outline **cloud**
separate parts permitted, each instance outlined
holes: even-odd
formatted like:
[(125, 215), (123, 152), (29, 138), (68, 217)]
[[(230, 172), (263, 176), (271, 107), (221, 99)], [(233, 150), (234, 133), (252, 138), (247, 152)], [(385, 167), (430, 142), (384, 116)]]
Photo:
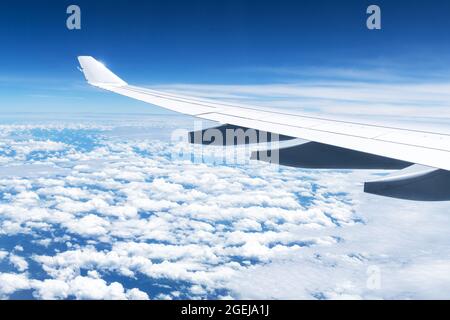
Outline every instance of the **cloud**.
[(360, 61), (356, 64), (353, 60), (351, 65), (343, 64), (339, 67), (319, 66), (307, 66), (297, 67), (293, 66), (287, 67), (266, 67), (262, 66), (256, 67), (243, 68), (232, 70), (235, 72), (260, 75), (278, 79), (291, 80), (323, 81), (324, 80), (364, 82), (368, 83), (375, 82), (380, 82), (392, 84), (408, 82), (413, 83), (418, 83), (423, 82), (425, 78), (428, 82), (433, 81), (444, 81), (449, 79), (448, 72), (439, 67), (431, 66), (424, 70), (412, 69), (408, 66), (404, 66), (400, 60), (394, 63), (391, 61), (366, 62)]
[(88, 237), (93, 236), (100, 236), (105, 234), (109, 225), (108, 221), (96, 215), (90, 214), (85, 216), (78, 220), (73, 220), (69, 222), (64, 225), (68, 230), (70, 232), (75, 233), (79, 235)]
[(52, 279), (47, 279), (43, 281), (39, 281), (35, 282), (35, 286), (36, 290), (35, 292), (35, 296), (42, 299), (47, 300), (65, 299), (69, 296), (70, 292), (70, 285), (64, 281)]
[(148, 296), (144, 293), (137, 289), (130, 292), (126, 292), (121, 284), (117, 282), (114, 282), (108, 285), (104, 280), (78, 276), (70, 282), (70, 286), (74, 296), (78, 299), (101, 300), (124, 300), (128, 298), (148, 299)]
[(21, 290), (28, 290), (30, 289), (34, 291), (34, 296), (41, 299), (49, 300), (73, 298), (78, 299), (101, 300), (148, 300), (149, 298), (147, 294), (136, 288), (125, 290), (121, 283), (115, 282), (109, 284), (104, 280), (90, 276), (85, 277), (78, 276), (68, 282), (52, 279), (47, 279), (43, 281), (37, 280), (29, 279), (26, 274), (0, 273), (0, 297), (7, 297), (8, 295)]
[(8, 252), (6, 251), (0, 250), (0, 261), (4, 259), (8, 256)]
[(357, 119), (357, 115), (370, 115), (373, 122), (373, 116), (388, 116), (393, 119), (405, 117), (421, 120), (424, 116), (438, 119), (437, 114), (449, 117), (450, 85), (449, 79), (440, 79), (418, 78), (426, 80), (420, 81), (415, 78), (409, 78), (387, 83), (386, 78), (379, 74), (375, 78), (381, 81), (376, 81), (363, 77), (359, 79), (357, 75), (366, 73), (371, 75), (371, 71), (347, 70), (351, 77), (345, 78), (302, 78), (278, 83), (233, 85), (185, 84), (159, 85), (157, 89), (188, 96), (194, 96), (251, 105), (281, 109), (299, 112), (324, 115), (329, 114), (350, 116)]
[[(91, 281), (104, 291), (106, 284), (82, 278), (82, 270), (96, 270), (102, 275), (111, 273), (127, 277), (147, 277), (192, 283), (202, 286), (207, 294), (218, 290), (237, 272), (247, 267), (242, 262), (249, 258), (267, 262), (281, 252), (295, 251), (303, 245), (324, 245), (335, 242), (329, 239), (299, 238), (288, 233), (289, 225), (333, 226), (332, 220), (319, 209), (319, 204), (306, 208), (299, 203), (294, 192), (309, 193), (314, 179), (308, 178), (309, 183), (300, 178), (306, 174), (301, 171), (294, 175), (277, 172), (264, 165), (257, 165), (254, 170), (180, 162), (173, 161), (165, 155), (174, 145), (155, 145), (152, 141), (141, 140), (137, 142), (107, 141), (91, 152), (75, 151), (70, 156), (85, 161), (64, 162), (64, 166), (73, 168), (57, 178), (50, 175), (41, 175), (17, 179), (8, 202), (0, 206), (3, 217), (4, 233), (11, 236), (22, 233), (34, 235), (36, 241), (51, 249), (52, 243), (39, 235), (42, 230), (57, 232), (61, 229), (71, 237), (65, 241), (67, 249), (50, 255), (36, 254), (32, 257), (55, 282), (43, 282), (37, 287), (39, 297), (66, 297), (70, 292), (78, 297), (100, 297), (101, 293), (74, 293), (73, 286), (84, 281)], [(124, 298), (127, 292), (113, 285), (114, 291), (103, 295), (114, 294)], [(3, 190), (11, 192), (10, 180), (3, 180)], [(111, 248), (100, 250), (95, 247), (101, 243), (111, 243)], [(354, 218), (350, 214), (337, 219), (350, 221)], [(89, 246), (77, 244), (77, 240), (88, 240)], [(48, 162), (55, 163), (55, 158), (48, 158)], [(141, 149), (148, 152), (141, 155)], [(133, 146), (139, 144), (138, 150)]]
[[(413, 203), (369, 196), (362, 193), (361, 183), (379, 172), (313, 171), (270, 166), (262, 163), (229, 166), (173, 160), (170, 155), (178, 148), (175, 144), (140, 136), (131, 139), (126, 133), (113, 137), (102, 132), (90, 148), (76, 148), (68, 142), (59, 153), (45, 156), (37, 162), (26, 157), (6, 156), (8, 166), (21, 169), (0, 171), (0, 267), (11, 262), (15, 272), (0, 270), (0, 296), (6, 298), (20, 290), (31, 290), (34, 297), (42, 299), (117, 299), (244, 298), (305, 298), (310, 299), (443, 297), (450, 283), (445, 271), (450, 260), (448, 248), (448, 217), (446, 204)], [(377, 266), (381, 272), (381, 289), (367, 288), (369, 266)], [(6, 129), (2, 138), (5, 143), (14, 135), (31, 134), (32, 127)], [(7, 246), (11, 239), (27, 239), (22, 251)]]
[(4, 298), (13, 293), (19, 290), (25, 290), (31, 288), (30, 282), (28, 278), (25, 274), (16, 274), (4, 273), (0, 273), (0, 298)]
[(10, 263), (14, 265), (19, 272), (23, 272), (27, 270), (28, 268), (28, 264), (26, 260), (22, 257), (15, 255), (10, 255), (9, 259)]

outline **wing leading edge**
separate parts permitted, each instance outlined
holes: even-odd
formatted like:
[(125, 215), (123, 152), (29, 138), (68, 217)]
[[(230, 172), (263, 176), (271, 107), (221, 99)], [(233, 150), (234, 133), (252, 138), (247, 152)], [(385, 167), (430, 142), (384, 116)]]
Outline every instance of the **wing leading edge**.
[[(359, 164), (354, 168), (382, 168), (382, 163), (390, 163), (385, 169), (401, 169), (416, 164), (427, 167), (433, 174), (429, 173), (420, 175), (429, 180), (431, 176), (440, 178), (436, 191), (442, 195), (442, 186), (447, 184), (441, 180), (449, 179), (450, 163), (450, 134), (368, 124), (305, 115), (230, 103), (206, 100), (167, 93), (129, 85), (92, 57), (82, 56), (78, 58), (83, 72), (89, 84), (125, 96), (177, 112), (207, 120), (215, 121), (229, 126), (254, 129), (280, 135), (284, 137), (300, 138), (311, 142), (307, 147), (291, 148), (285, 152), (286, 158), (284, 164), (289, 165), (294, 161), (301, 168), (306, 158), (301, 156), (302, 150), (309, 150), (308, 159), (309, 167), (313, 167), (314, 156), (338, 158), (338, 165), (348, 163), (354, 162)], [(395, 184), (396, 188), (404, 184), (387, 180), (365, 185), (366, 192), (400, 198), (415, 200), (426, 200), (427, 197), (410, 195), (402, 196), (402, 192), (382, 192)], [(418, 184), (419, 179), (410, 179), (410, 175), (403, 175), (408, 177), (407, 184)], [(435, 199), (431, 196), (429, 200), (450, 200), (450, 189), (448, 199), (441, 196)], [(338, 168), (335, 161), (330, 168)], [(318, 163), (324, 163), (323, 159), (318, 159)], [(424, 189), (417, 188), (418, 192)]]

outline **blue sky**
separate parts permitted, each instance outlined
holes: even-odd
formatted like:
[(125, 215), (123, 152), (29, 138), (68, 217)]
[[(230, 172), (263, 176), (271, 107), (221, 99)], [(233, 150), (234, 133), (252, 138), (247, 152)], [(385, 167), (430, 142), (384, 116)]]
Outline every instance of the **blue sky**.
[[(0, 55), (0, 111), (8, 112), (162, 112), (137, 102), (88, 88), (76, 68), (76, 55), (92, 55), (102, 60), (130, 82), (149, 85), (183, 83), (222, 84), (259, 84), (291, 82), (310, 77), (310, 70), (389, 70), (389, 74), (406, 74), (410, 78), (418, 77), (425, 78), (438, 72), (445, 74), (450, 58), (449, 20), (450, 5), (448, 1), (397, 1), (249, 1), (57, 1), (5, 1), (0, 12), (0, 37), (2, 44)], [(65, 26), (67, 5), (77, 3), (82, 9), (82, 31), (68, 31)], [(381, 7), (383, 30), (370, 32), (365, 26), (367, 5), (375, 3)], [(315, 72), (314, 77), (326, 75), (331, 78), (338, 75)]]
[[(173, 142), (170, 138), (176, 129), (193, 127), (191, 117), (169, 116), (160, 109), (88, 86), (77, 68), (77, 55), (95, 55), (131, 84), (152, 85), (157, 89), (265, 106), (281, 106), (355, 115), (364, 111), (383, 116), (397, 112), (450, 134), (449, 25), (450, 1), (330, 1), (89, 1), (2, 1), (0, 13), (0, 298), (76, 299), (163, 299), (198, 298), (283, 299), (418, 299), (446, 298), (450, 289), (450, 219), (448, 203), (420, 203), (377, 197), (363, 193), (362, 182), (376, 179), (385, 172), (310, 171), (251, 162), (246, 164), (222, 163), (219, 150)], [(367, 5), (374, 3), (382, 6), (382, 31), (368, 31), (365, 26)], [(75, 2), (82, 9), (82, 31), (66, 30), (66, 7)], [(366, 285), (372, 269), (382, 280), (377, 288)], [(180, 152), (196, 161), (180, 161)], [(202, 155), (205, 163), (196, 163)]]

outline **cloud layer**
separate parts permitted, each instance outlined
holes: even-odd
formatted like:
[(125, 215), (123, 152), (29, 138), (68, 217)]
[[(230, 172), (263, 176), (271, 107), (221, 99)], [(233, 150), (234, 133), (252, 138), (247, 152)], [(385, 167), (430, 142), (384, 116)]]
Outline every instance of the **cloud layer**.
[[(191, 125), (185, 118), (170, 118), (170, 126), (162, 130), (159, 120), (145, 119), (123, 125), (123, 118), (107, 123), (5, 125), (1, 127), (0, 150), (2, 164), (0, 174), (0, 298), (10, 298), (18, 295), (43, 299), (167, 299), (190, 298), (296, 298), (319, 299), (350, 298), (443, 298), (450, 288), (450, 279), (446, 271), (450, 265), (450, 251), (448, 247), (449, 221), (446, 204), (421, 204), (371, 197), (361, 193), (361, 183), (375, 173), (363, 172), (315, 171), (273, 167), (259, 163), (232, 166), (174, 160), (171, 156), (180, 147), (164, 138), (154, 140), (156, 134), (169, 136), (172, 128)], [(381, 286), (369, 286), (371, 270), (376, 271)]]

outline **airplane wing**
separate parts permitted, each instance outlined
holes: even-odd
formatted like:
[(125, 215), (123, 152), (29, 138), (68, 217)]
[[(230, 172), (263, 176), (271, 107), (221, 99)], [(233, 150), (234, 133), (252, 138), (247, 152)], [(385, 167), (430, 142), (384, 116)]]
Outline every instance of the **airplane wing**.
[[(374, 181), (365, 183), (365, 191), (370, 193), (404, 199), (428, 201), (450, 200), (450, 135), (438, 132), (426, 131), (363, 123), (358, 121), (346, 121), (298, 114), (287, 111), (271, 110), (250, 106), (181, 96), (129, 85), (92, 57), (82, 56), (77, 58), (89, 84), (106, 90), (180, 113), (223, 124), (218, 130), (229, 127), (238, 128), (249, 128), (282, 136), (288, 138), (297, 138), (309, 141), (309, 143), (303, 143), (280, 149), (280, 164), (306, 168), (333, 169), (401, 169), (400, 174)], [(257, 151), (251, 156), (255, 159), (261, 159)]]

